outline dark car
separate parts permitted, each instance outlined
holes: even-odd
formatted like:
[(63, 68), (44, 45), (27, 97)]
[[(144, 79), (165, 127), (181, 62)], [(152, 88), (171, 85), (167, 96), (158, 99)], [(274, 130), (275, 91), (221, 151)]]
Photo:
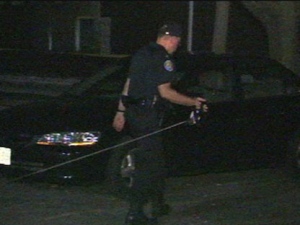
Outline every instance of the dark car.
[[(63, 54), (57, 53), (46, 53), (26, 51), (1, 51), (0, 55), (1, 59), (0, 66), (1, 75), (0, 80), (0, 101), (1, 109), (0, 113), (1, 127), (0, 145), (2, 152), (2, 160), (5, 165), (1, 167), (3, 174), (23, 176), (29, 173), (38, 173), (34, 176), (30, 176), (26, 179), (68, 180), (85, 179), (97, 179), (102, 176), (111, 152), (107, 152), (53, 169), (40, 173), (41, 170), (93, 153), (114, 144), (120, 136), (112, 129), (111, 125), (120, 93), (127, 74), (130, 57), (121, 55), (113, 55), (100, 57), (93, 55)], [(11, 160), (6, 161), (11, 151)]]
[[(114, 131), (111, 125), (127, 73), (131, 56), (106, 56), (65, 53), (47, 53), (24, 51), (1, 51), (0, 80), (1, 102), (0, 120), (1, 124), (0, 143), (0, 153), (1, 171), (3, 175), (14, 175), (17, 179), (76, 180), (85, 179), (97, 181), (107, 178), (119, 187), (127, 185), (131, 178), (129, 171), (135, 163), (128, 152), (136, 147), (136, 143), (128, 134), (127, 128), (121, 133)], [(202, 113), (200, 123), (191, 125), (189, 118), (193, 108), (172, 104), (168, 106), (161, 132), (164, 138), (165, 156), (170, 176), (211, 172), (248, 169), (262, 167), (287, 165), (296, 175), (300, 171), (300, 108), (299, 77), (276, 61), (266, 58), (245, 56), (179, 53), (176, 57), (178, 72), (172, 85), (176, 90), (191, 96), (204, 96), (208, 101), (209, 113)]]

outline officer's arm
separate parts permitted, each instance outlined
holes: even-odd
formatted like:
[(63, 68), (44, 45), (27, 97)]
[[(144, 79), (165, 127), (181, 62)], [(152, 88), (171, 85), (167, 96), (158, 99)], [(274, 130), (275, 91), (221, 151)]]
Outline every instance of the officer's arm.
[[(130, 80), (128, 77), (127, 79), (124, 86), (122, 93), (122, 95), (126, 95), (127, 97), (129, 88)], [(123, 113), (126, 109), (126, 108), (123, 103), (121, 98), (120, 98), (117, 112), (122, 112), (123, 110)]]
[[(125, 122), (124, 111), (125, 113), (126, 108), (122, 102), (122, 99), (120, 98), (117, 111), (114, 118), (113, 123), (112, 125), (115, 130), (119, 132), (123, 130)], [(128, 78), (124, 86), (122, 93), (122, 95), (128, 95), (128, 91), (129, 87), (130, 79)]]
[(196, 98), (187, 96), (180, 93), (175, 90), (171, 87), (171, 83), (165, 83), (158, 86), (158, 90), (161, 97), (173, 103), (188, 106), (196, 106), (194, 107), (199, 108), (201, 107), (201, 103), (206, 101), (205, 99), (198, 97)]

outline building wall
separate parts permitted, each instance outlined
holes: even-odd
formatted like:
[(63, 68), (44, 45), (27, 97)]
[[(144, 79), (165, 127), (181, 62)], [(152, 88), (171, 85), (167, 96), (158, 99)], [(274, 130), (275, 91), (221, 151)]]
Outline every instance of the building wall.
[(21, 3), (16, 5), (9, 1), (5, 2), (2, 1), (0, 5), (0, 27), (1, 31), (0, 38), (0, 47), (35, 49), (44, 50), (67, 51), (75, 51), (75, 34), (76, 19), (81, 17), (100, 18), (100, 14), (101, 6), (99, 1), (17, 1)]
[[(48, 18), (49, 27), (52, 37), (52, 44), (53, 42), (52, 50), (59, 51), (75, 51), (75, 37), (76, 23), (77, 19), (82, 18), (90, 19), (91, 18), (100, 18), (100, 2), (94, 1), (90, 2), (86, 1), (69, 1), (65, 2), (61, 1), (61, 3), (57, 4), (49, 4), (48, 9), (49, 10), (48, 15), (54, 15)], [(94, 44), (98, 46), (94, 46), (95, 49), (99, 50), (100, 44), (95, 41)], [(88, 33), (85, 34), (88, 35)]]
[(254, 16), (262, 22), (265, 27), (267, 31), (269, 43), (269, 49), (270, 57), (275, 59), (281, 62), (287, 67), (296, 73), (300, 75), (300, 66), (298, 62), (299, 56), (298, 48), (299, 44), (298, 34), (299, 32), (299, 28), (297, 24), (299, 20), (298, 16), (300, 9), (297, 1), (243, 1), (243, 4), (252, 12)]
[[(132, 53), (141, 46), (154, 39), (157, 28), (163, 20), (174, 20), (180, 22), (184, 27), (188, 22), (188, 1), (156, 1), (152, 2), (144, 1), (135, 2), (131, 1), (104, 1), (100, 3), (100, 1), (0, 1), (0, 48), (31, 48), (43, 50), (66, 51), (82, 50), (100, 52), (103, 48), (103, 38), (97, 39), (93, 44), (82, 49), (76, 45), (76, 21), (80, 18), (94, 18), (111, 17), (111, 35), (107, 27), (109, 23), (106, 23), (107, 34), (98, 33), (103, 36), (109, 36), (104, 42), (112, 44), (112, 53)], [(207, 1), (194, 1), (195, 5), (194, 11), (193, 44), (193, 51), (205, 51), (214, 50), (222, 52), (264, 54), (281, 62), (296, 73), (300, 74), (299, 51), (299, 23), (300, 3), (296, 1), (242, 1), (238, 3), (234, 1), (224, 1), (230, 4), (226, 34), (218, 33), (213, 36), (213, 31), (216, 26), (215, 21), (215, 4)], [(224, 45), (215, 46), (213, 42), (216, 35), (223, 36)], [(105, 44), (106, 53), (110, 51), (110, 46)], [(184, 38), (182, 48), (186, 49), (186, 42)], [(88, 37), (86, 43), (90, 43)]]

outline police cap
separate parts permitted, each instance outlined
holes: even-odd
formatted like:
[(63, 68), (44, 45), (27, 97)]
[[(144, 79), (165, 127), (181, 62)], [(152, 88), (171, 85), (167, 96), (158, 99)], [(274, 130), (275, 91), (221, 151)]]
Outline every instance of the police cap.
[(182, 33), (182, 30), (180, 25), (176, 23), (172, 22), (168, 22), (170, 23), (166, 23), (159, 29), (158, 34), (158, 36), (168, 35), (172, 36), (181, 37)]

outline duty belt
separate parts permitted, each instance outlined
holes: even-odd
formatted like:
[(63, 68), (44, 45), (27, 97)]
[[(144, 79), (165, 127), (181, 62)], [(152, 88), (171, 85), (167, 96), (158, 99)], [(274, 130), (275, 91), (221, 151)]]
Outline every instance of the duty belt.
[(157, 101), (157, 97), (155, 96), (154, 96), (151, 98), (135, 98), (128, 96), (124, 96), (123, 94), (122, 99), (122, 101), (125, 106), (125, 107), (129, 105), (134, 105), (143, 107), (148, 108), (153, 108), (155, 105)]

